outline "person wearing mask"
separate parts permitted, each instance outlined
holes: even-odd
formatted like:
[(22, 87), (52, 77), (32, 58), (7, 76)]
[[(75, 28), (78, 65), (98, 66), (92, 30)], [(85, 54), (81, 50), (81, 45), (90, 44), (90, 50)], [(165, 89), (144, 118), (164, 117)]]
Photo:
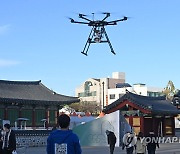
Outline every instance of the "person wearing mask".
[(81, 154), (82, 152), (79, 139), (77, 135), (72, 132), (72, 130), (69, 130), (70, 121), (70, 117), (68, 115), (64, 114), (63, 114), (58, 117), (58, 121), (59, 129), (52, 131), (47, 140), (47, 149), (46, 147), (47, 154)]
[(116, 137), (114, 133), (114, 132), (107, 130), (106, 129), (107, 140), (110, 147), (110, 154), (113, 154), (114, 152), (114, 150), (116, 142)]
[(11, 154), (16, 151), (16, 139), (15, 134), (13, 130), (11, 130), (10, 124), (5, 124), (3, 130), (4, 128), (4, 133), (2, 139), (3, 139), (2, 150), (3, 152), (1, 153), (6, 154)]

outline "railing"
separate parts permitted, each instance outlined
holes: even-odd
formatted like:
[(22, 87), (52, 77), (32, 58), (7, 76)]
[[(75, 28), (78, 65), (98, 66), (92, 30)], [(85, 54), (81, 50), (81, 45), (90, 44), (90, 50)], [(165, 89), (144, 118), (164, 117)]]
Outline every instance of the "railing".
[(27, 147), (33, 147), (46, 146), (46, 142), (49, 135), (51, 131), (52, 130), (17, 130), (15, 131), (16, 137), (17, 148), (21, 148), (19, 150), (27, 149)]

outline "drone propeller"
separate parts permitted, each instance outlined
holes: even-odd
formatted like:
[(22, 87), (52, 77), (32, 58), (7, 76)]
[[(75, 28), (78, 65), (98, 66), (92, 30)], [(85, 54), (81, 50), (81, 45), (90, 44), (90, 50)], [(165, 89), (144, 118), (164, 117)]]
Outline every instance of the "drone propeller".
[(112, 13), (108, 12), (101, 12), (101, 14), (111, 15), (110, 14)]
[(79, 17), (81, 18), (82, 17), (87, 17), (88, 15), (83, 14), (79, 13)]
[(76, 22), (75, 21), (73, 18), (67, 17), (71, 22), (72, 23)]
[(130, 17), (124, 16), (124, 18), (122, 19), (126, 20)]

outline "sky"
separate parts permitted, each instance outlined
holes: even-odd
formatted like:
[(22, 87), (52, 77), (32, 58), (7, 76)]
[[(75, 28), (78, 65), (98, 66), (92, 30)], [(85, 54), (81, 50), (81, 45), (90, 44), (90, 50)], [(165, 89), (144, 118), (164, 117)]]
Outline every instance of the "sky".
[[(172, 80), (176, 88), (180, 90), (180, 72), (178, 68), (179, 64), (180, 50), (180, 0), (174, 0), (97, 0), (18, 0), (0, 0), (0, 80), (25, 81), (35, 81), (40, 80), (47, 87), (61, 94), (75, 96), (75, 88), (79, 86), (89, 78), (98, 78), (111, 77), (112, 72), (126, 72), (126, 82), (131, 84), (140, 83), (146, 84), (148, 86), (165, 88), (169, 80)], [(123, 18), (124, 15), (129, 17), (127, 21), (121, 22), (114, 26), (107, 26), (106, 30), (116, 55), (111, 54), (108, 44), (92, 44), (89, 49), (88, 56), (81, 54), (91, 29), (90, 26), (70, 23), (68, 17), (81, 21), (78, 17), (78, 13), (89, 14), (88, 18), (92, 19), (92, 13), (95, 13), (94, 20), (101, 20), (104, 16), (99, 12), (110, 12), (111, 14), (107, 21)]]

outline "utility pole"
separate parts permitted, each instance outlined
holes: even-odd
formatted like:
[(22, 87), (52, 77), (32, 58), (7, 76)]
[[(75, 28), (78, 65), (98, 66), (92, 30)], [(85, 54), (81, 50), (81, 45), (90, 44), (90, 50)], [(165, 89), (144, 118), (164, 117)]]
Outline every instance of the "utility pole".
[(102, 82), (103, 88), (103, 110), (104, 108), (104, 83), (105, 85), (104, 81)]

